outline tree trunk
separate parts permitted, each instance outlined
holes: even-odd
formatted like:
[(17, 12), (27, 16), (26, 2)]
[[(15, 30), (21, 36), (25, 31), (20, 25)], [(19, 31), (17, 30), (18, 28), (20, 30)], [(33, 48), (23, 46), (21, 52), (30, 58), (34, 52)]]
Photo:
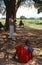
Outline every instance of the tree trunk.
[(13, 15), (14, 25), (14, 31), (16, 31), (16, 15), (17, 9), (18, 9), (20, 5), (23, 0), (18, 0), (17, 4), (16, 5), (16, 0), (4, 0), (4, 1), (6, 8), (6, 22), (5, 29), (8, 30), (9, 30), (9, 19), (11, 16), (12, 15)]
[(11, 0), (10, 3), (9, 2), (6, 6), (6, 20), (5, 29), (6, 31), (9, 30), (9, 19), (13, 14), (14, 26), (14, 31), (16, 31), (16, 23), (15, 25), (16, 21), (16, 14), (15, 5), (15, 1), (13, 0)]
[(8, 11), (10, 11), (9, 7), (6, 7), (6, 18), (5, 29), (6, 31), (9, 30), (9, 24), (10, 12)]

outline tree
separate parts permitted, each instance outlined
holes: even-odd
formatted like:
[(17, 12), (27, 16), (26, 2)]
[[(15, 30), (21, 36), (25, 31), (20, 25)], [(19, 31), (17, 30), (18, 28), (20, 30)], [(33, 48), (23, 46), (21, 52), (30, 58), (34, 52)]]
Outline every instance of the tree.
[(38, 7), (38, 13), (42, 12), (42, 0), (32, 0), (36, 3), (34, 5), (37, 9)]
[(42, 20), (42, 17), (40, 17), (40, 20)]
[[(13, 18), (15, 20), (16, 19), (16, 13), (20, 5), (23, 4), (25, 2), (25, 4), (26, 4), (30, 6), (31, 3), (28, 2), (34, 1), (33, 0), (0, 0), (0, 1), (4, 1), (6, 7), (6, 30), (8, 30), (9, 29), (9, 19), (11, 15), (13, 15)], [(36, 4), (37, 3), (37, 6), (38, 4), (40, 2), (41, 3), (40, 1), (42, 0), (34, 0)], [(15, 21), (14, 21), (14, 25), (15, 25)], [(40, 6), (41, 4), (39, 6), (42, 7)], [(27, 2), (26, 2), (27, 1)], [(38, 2), (39, 1), (39, 2)], [(29, 4), (28, 3), (29, 3)]]
[[(4, 3), (6, 7), (6, 30), (8, 30), (9, 29), (9, 19), (11, 15), (13, 15), (13, 19), (15, 20), (16, 19), (16, 13), (20, 5), (23, 5), (24, 3), (30, 6), (31, 3), (28, 2), (31, 2), (32, 0), (0, 0), (0, 1), (4, 1)], [(15, 21), (14, 21), (14, 26), (15, 26)], [(29, 4), (28, 3), (29, 3)], [(16, 27), (15, 27), (16, 28)]]
[[(9, 29), (9, 19), (11, 15), (13, 15), (13, 19), (16, 20), (16, 13), (21, 3), (22, 2), (26, 0), (4, 0), (4, 1), (6, 8), (6, 29)], [(14, 22), (14, 27), (15, 25), (15, 20)]]
[(20, 16), (20, 19), (26, 19), (26, 17), (24, 16)]
[[(5, 4), (6, 8), (6, 30), (10, 29), (9, 28), (9, 19), (12, 14), (13, 16), (14, 21), (16, 18), (16, 13), (18, 9), (21, 4), (21, 2), (23, 6), (24, 1), (26, 5), (26, 1), (29, 2), (27, 1), (32, 1), (30, 0), (3, 0)], [(15, 25), (15, 20), (14, 22), (14, 27)], [(15, 28), (16, 28), (16, 27), (15, 26)]]

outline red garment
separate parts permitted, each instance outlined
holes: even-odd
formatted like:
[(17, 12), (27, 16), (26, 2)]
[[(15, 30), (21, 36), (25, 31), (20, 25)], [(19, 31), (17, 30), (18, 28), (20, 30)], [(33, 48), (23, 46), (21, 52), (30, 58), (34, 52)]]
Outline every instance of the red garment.
[(28, 52), (24, 47), (24, 45), (18, 45), (20, 46), (16, 46), (16, 50), (18, 57), (19, 62), (24, 62), (22, 63), (27, 62), (29, 61), (32, 54), (32, 52)]

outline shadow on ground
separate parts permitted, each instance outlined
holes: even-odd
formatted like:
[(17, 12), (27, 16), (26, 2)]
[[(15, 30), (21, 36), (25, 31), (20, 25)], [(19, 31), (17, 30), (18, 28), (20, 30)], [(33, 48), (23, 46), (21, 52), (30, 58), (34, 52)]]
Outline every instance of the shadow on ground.
[(36, 56), (32, 58), (29, 62), (25, 63), (20, 63), (16, 60), (13, 60), (12, 58), (14, 54), (14, 50), (16, 45), (23, 44), (24, 44), (25, 40), (28, 39), (30, 40), (30, 44), (29, 45), (33, 48), (37, 48), (42, 50), (42, 30), (30, 28), (29, 27), (25, 27), (23, 28), (16, 28), (16, 33), (14, 33), (14, 35), (13, 40), (11, 40), (7, 39), (7, 37), (9, 33), (10, 32), (6, 32), (4, 31), (0, 33), (0, 65), (22, 65), (20, 64), (25, 65), (42, 65), (42, 56), (40, 57), (38, 56), (37, 58)]

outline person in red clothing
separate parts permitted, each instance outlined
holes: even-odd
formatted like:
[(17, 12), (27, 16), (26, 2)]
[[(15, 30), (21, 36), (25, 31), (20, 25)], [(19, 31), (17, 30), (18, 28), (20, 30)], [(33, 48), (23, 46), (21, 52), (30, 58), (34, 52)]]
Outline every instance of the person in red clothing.
[(28, 39), (26, 40), (24, 46), (23, 44), (18, 46), (16, 46), (16, 53), (14, 57), (15, 60), (17, 54), (18, 58), (16, 59), (20, 62), (25, 63), (23, 62), (28, 62), (32, 56), (33, 49), (28, 45), (30, 43)]

